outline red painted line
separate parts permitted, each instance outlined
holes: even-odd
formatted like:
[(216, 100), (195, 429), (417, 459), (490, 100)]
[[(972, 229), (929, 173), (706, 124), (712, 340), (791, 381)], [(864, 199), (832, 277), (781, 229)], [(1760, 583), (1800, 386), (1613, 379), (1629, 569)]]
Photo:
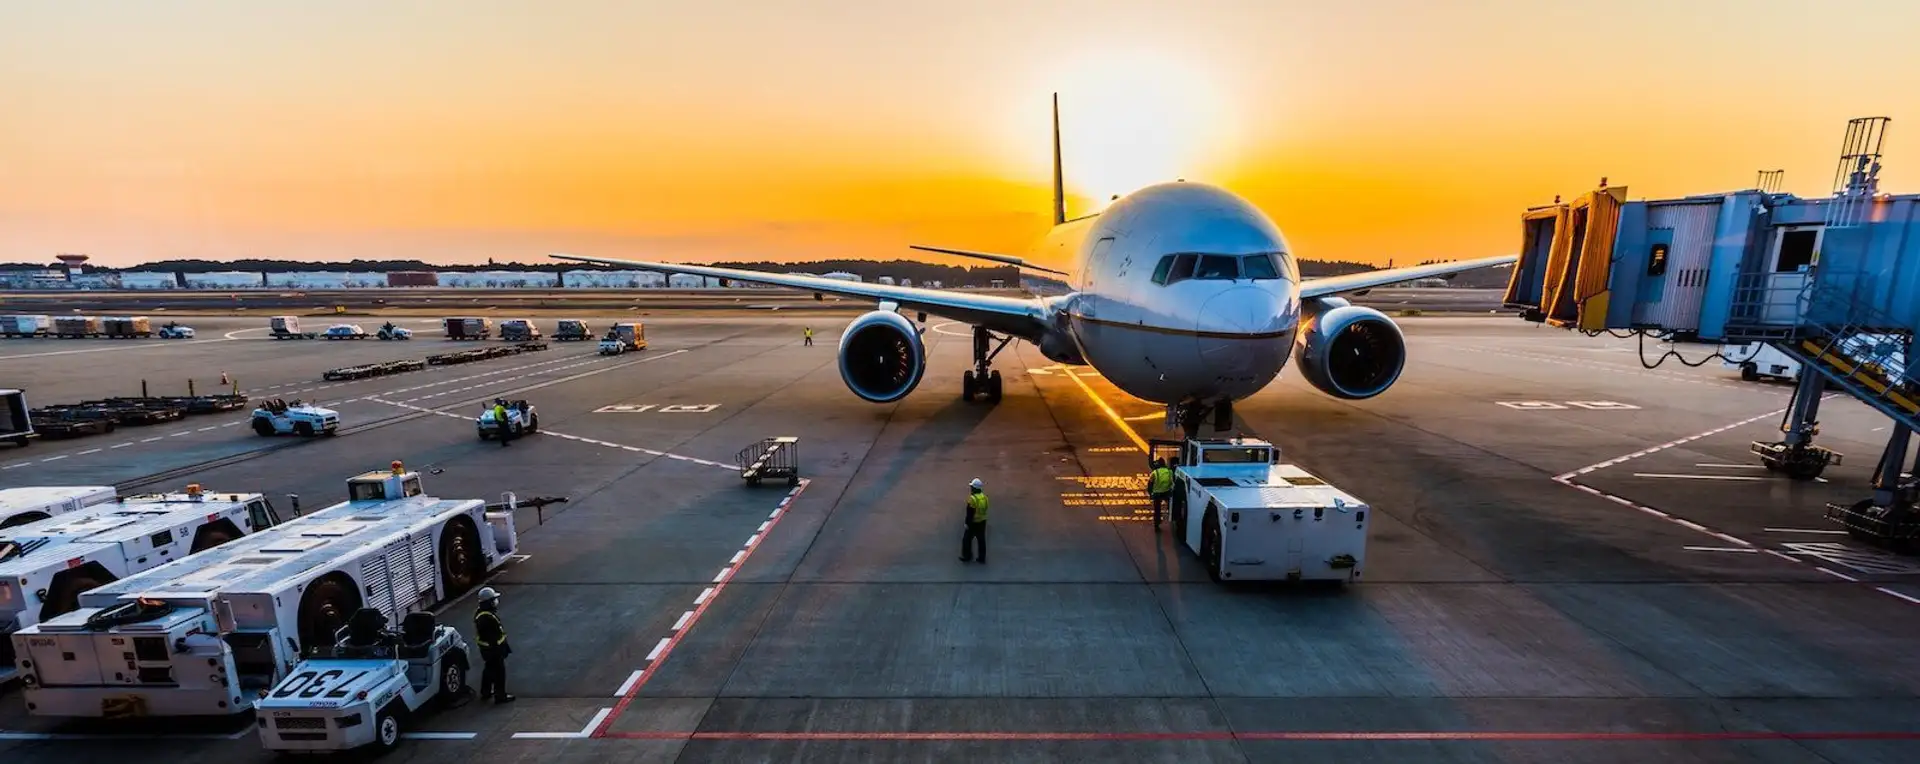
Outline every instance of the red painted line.
[[(693, 628), (734, 579), (728, 575), (724, 580), (709, 587), (711, 591), (697, 606), (681, 629), (673, 633), (657, 656), (650, 660), (642, 674), (620, 698), (607, 717), (588, 734), (593, 738), (620, 738), (632, 733), (609, 733), (609, 729), (624, 712), (634, 699), (671, 655), (677, 646)], [(808, 487), (811, 481), (803, 481), (783, 499), (781, 507), (786, 507)], [(728, 566), (736, 571), (748, 561), (763, 544), (756, 544), (748, 548), (738, 563)], [(779, 511), (760, 535), (764, 539), (788, 513)]]
[(1751, 731), (1747, 732), (1553, 732), (1471, 731), (1333, 732), (1322, 731), (1172, 732), (822, 732), (771, 732), (717, 731), (709, 732), (613, 732), (598, 737), (643, 740), (806, 741), (1089, 741), (1093, 742), (1250, 740), (1255, 741), (1394, 741), (1593, 742), (1877, 740), (1882, 741), (1920, 741), (1920, 731), (1802, 732)]

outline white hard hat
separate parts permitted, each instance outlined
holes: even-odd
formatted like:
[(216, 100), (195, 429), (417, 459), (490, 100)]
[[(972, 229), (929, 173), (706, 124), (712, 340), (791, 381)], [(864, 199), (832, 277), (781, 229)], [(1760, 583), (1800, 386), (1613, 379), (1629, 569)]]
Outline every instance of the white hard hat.
[(979, 478), (974, 478), (970, 483), (970, 488), (978, 489), (983, 487), (983, 481)]
[(478, 599), (483, 602), (497, 600), (499, 595), (497, 591), (490, 587), (483, 587), (478, 593)]

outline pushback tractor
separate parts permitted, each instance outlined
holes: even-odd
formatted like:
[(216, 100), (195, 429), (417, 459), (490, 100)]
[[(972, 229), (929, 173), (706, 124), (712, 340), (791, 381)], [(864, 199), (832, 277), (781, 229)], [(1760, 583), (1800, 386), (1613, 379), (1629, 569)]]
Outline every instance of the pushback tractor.
[[(279, 516), (262, 494), (205, 492), (197, 485), (188, 485), (185, 492), (134, 496), (88, 507), (50, 519), (0, 531), (0, 636), (76, 611), (82, 594), (102, 585), (194, 555), (279, 524)], [(17, 663), (12, 640), (0, 644), (0, 682), (11, 678), (25, 663)]]
[(113, 501), (118, 494), (113, 486), (29, 486), (0, 489), (0, 530), (47, 519), (54, 516)]
[(431, 613), (415, 612), (406, 615), (398, 632), (387, 629), (388, 619), (379, 609), (362, 607), (337, 634), (331, 647), (314, 649), (286, 678), (256, 702), (260, 740), (267, 750), (287, 752), (341, 751), (371, 746), (384, 751), (398, 746), (404, 726), (430, 706), (468, 697), (466, 680), (470, 666), (465, 640), (456, 628), (439, 623)]
[(363, 474), (348, 480), (348, 500), (177, 563), (168, 564), (82, 594), (79, 609), (13, 635), (23, 673), (35, 680), (24, 692), (30, 714), (63, 717), (226, 715), (251, 710), (262, 695), (284, 681), (309, 650), (335, 644), (335, 635), (360, 608), (374, 608), (393, 621), (458, 598), (507, 561), (517, 543), (511, 508), (495, 513), (481, 500), (442, 499), (424, 495), (419, 475), (394, 462), (390, 471)]
[(1166, 460), (1175, 477), (1169, 512), (1175, 538), (1199, 557), (1215, 582), (1261, 580), (1352, 582), (1361, 579), (1368, 531), (1368, 505), (1294, 465), (1279, 463), (1280, 449), (1265, 441), (1242, 438), (1151, 442), (1150, 456)]

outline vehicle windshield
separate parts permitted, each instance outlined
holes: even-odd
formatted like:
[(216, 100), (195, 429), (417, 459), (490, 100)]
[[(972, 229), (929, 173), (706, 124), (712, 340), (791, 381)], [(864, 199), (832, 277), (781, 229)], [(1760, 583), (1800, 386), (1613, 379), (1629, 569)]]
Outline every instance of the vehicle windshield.
[(1245, 448), (1210, 448), (1203, 451), (1202, 458), (1205, 463), (1225, 464), (1240, 463), (1249, 463), (1264, 464), (1270, 460), (1269, 449), (1262, 447), (1249, 447)]
[(13, 558), (20, 554), (20, 545), (15, 542), (0, 540), (0, 562), (4, 562)]

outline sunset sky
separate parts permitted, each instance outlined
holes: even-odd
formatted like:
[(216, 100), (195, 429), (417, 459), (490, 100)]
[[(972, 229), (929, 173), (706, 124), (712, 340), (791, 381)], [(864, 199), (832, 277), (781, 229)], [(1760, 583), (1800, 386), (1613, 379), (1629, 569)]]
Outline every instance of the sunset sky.
[(1638, 198), (1750, 187), (1757, 169), (1785, 168), (1788, 191), (1826, 194), (1848, 117), (1891, 115), (1884, 190), (1920, 192), (1920, 3), (1828, 0), (1374, 1), (764, 0), (700, 3), (681, 0), (210, 2), (9, 2), (0, 12), (0, 261), (47, 261), (55, 252), (82, 252), (109, 266), (170, 257), (419, 258), (442, 263), (541, 258), (550, 251), (677, 260), (909, 256), (909, 242), (1020, 252), (1048, 223), (1048, 94), (1061, 92), (1070, 215), (1093, 211), (1111, 195), (1177, 176), (1224, 185), (1268, 210), (1302, 257), (1377, 262), (1507, 254), (1515, 248), (1521, 209), (1586, 190), (1603, 175)]

